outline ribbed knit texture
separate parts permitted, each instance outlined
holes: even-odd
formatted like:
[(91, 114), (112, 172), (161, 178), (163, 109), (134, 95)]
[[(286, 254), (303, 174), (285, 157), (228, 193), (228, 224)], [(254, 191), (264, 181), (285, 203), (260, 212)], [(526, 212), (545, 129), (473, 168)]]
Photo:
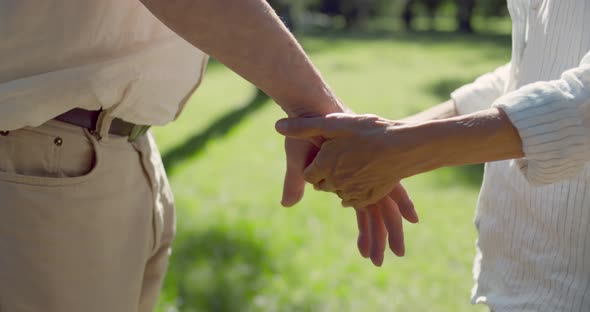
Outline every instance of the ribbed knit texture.
[(505, 111), (521, 136), (525, 155), (524, 159), (487, 163), (475, 221), (479, 234), (474, 270), (475, 283), (472, 302), (488, 304), (495, 312), (522, 311), (590, 311), (590, 165), (590, 18), (590, 0), (507, 0), (513, 23), (513, 51), (510, 63), (455, 91), (452, 96), (461, 115), (495, 106)]

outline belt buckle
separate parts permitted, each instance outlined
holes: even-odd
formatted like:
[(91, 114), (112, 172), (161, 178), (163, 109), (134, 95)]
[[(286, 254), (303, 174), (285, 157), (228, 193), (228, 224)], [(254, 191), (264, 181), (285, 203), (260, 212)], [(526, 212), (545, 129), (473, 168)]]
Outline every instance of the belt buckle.
[(131, 129), (128, 139), (129, 142), (133, 142), (138, 138), (146, 133), (150, 128), (150, 126), (142, 125), (134, 125)]

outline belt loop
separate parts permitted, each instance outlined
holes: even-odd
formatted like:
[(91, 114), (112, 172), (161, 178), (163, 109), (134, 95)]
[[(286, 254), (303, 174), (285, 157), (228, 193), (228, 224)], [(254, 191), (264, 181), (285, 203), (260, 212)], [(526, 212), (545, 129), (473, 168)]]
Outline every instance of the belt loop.
[(105, 142), (109, 140), (110, 134), (109, 134), (112, 122), (114, 118), (111, 114), (112, 110), (110, 108), (106, 110), (101, 110), (97, 121), (96, 128), (93, 132), (98, 141), (102, 141)]

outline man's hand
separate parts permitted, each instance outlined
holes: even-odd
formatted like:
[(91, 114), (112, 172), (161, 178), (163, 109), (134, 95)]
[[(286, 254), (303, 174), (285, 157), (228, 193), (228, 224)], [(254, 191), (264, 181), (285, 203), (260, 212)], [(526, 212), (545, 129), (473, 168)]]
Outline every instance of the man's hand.
[(390, 248), (394, 254), (401, 257), (405, 255), (404, 236), (403, 230), (402, 217), (413, 223), (418, 223), (418, 217), (413, 204), (403, 186), (399, 183), (389, 195), (380, 200), (378, 203), (360, 209), (355, 208), (359, 233), (357, 245), (362, 256), (366, 258), (370, 258), (376, 266), (380, 266), (383, 262), (386, 243), (388, 237)]

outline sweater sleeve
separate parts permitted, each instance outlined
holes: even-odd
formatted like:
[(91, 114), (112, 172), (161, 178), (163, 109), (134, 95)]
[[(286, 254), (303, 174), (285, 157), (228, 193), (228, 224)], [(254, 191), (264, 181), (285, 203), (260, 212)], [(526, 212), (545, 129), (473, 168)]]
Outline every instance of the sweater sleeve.
[(454, 91), (451, 96), (455, 103), (456, 109), (459, 115), (463, 115), (472, 113), (490, 108), (494, 101), (504, 94), (509, 76), (510, 72), (510, 62), (498, 68), (494, 71), (483, 75), (478, 78), (472, 83), (466, 85)]
[(523, 87), (496, 100), (493, 106), (504, 110), (519, 133), (522, 140), (525, 157), (517, 161), (530, 184), (540, 185), (553, 183), (573, 177), (582, 170), (586, 162), (590, 160), (590, 52), (583, 59), (579, 67), (564, 72), (559, 80), (538, 82)]

